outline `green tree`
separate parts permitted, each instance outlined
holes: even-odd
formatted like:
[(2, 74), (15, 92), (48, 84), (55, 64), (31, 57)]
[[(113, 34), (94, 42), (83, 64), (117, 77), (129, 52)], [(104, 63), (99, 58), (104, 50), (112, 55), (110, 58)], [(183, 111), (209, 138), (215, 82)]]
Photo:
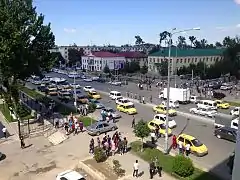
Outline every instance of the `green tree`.
[(69, 66), (73, 66), (76, 65), (77, 62), (81, 63), (81, 57), (83, 56), (83, 52), (82, 52), (78, 50), (73, 48), (69, 48), (68, 51), (68, 60), (69, 60), (68, 64)]
[(110, 70), (107, 64), (106, 64), (103, 70), (104, 73), (109, 74), (110, 72)]
[(135, 35), (136, 42), (135, 40), (135, 45), (145, 44), (144, 43), (144, 42), (142, 38), (138, 35), (136, 37)]
[(177, 47), (180, 48), (185, 48), (186, 46), (186, 38), (182, 36), (179, 36), (178, 39), (178, 43)]
[(146, 74), (148, 71), (148, 67), (145, 62), (144, 64), (140, 69), (140, 71), (142, 74)]
[(163, 76), (167, 76), (168, 74), (168, 60), (165, 60), (160, 63), (156, 63), (157, 68), (160, 75)]
[(132, 60), (129, 64), (129, 68), (128, 73), (132, 73), (136, 72), (140, 70), (140, 67), (139, 62), (133, 61)]
[(17, 106), (18, 102), (18, 91), (17, 80), (24, 80), (28, 77), (33, 74), (39, 75), (42, 70), (49, 70), (53, 65), (57, 59), (56, 54), (53, 54), (49, 51), (55, 47), (55, 38), (51, 30), (50, 24), (44, 25), (44, 17), (42, 14), (38, 15), (35, 8), (32, 4), (32, 0), (0, 0), (0, 32), (1, 36), (0, 47), (0, 69), (5, 87), (6, 87), (9, 93), (8, 93), (12, 98), (15, 110)]
[(144, 138), (148, 137), (151, 131), (148, 126), (146, 122), (145, 123), (142, 119), (135, 125), (134, 130), (135, 136), (141, 138), (142, 142), (142, 151), (143, 149), (143, 142)]
[(194, 36), (189, 36), (189, 39), (191, 43), (191, 47), (192, 47), (194, 42), (196, 39), (196, 37)]

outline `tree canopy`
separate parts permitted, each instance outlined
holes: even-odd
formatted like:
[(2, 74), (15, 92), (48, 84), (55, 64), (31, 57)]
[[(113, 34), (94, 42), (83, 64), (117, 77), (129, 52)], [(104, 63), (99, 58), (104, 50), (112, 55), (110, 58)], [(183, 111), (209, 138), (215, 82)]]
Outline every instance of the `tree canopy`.
[(141, 138), (142, 140), (147, 137), (148, 137), (151, 131), (148, 126), (146, 122), (145, 123), (142, 119), (135, 125), (134, 130), (135, 136)]
[(10, 92), (10, 94), (17, 103), (18, 96), (16, 86), (17, 80), (19, 79), (23, 80), (30, 76), (34, 74), (38, 75), (43, 70), (49, 70), (55, 62), (56, 58), (56, 54), (52, 54), (49, 50), (55, 47), (55, 37), (51, 31), (50, 23), (45, 25), (44, 22), (44, 16), (41, 14), (37, 14), (35, 6), (34, 8), (31, 0), (0, 0), (0, 35), (0, 69), (2, 76), (4, 84)]

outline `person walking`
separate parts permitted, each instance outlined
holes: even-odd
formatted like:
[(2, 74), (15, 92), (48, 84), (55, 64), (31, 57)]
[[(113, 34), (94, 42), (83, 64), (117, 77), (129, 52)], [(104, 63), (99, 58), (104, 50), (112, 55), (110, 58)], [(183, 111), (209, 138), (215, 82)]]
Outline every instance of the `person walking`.
[(22, 149), (25, 148), (25, 144), (23, 136), (21, 136), (20, 139), (20, 145)]
[(145, 98), (146, 97), (142, 96), (142, 103), (145, 104)]
[(190, 143), (188, 141), (185, 147), (185, 149), (186, 153), (185, 151), (187, 157), (188, 155), (189, 157), (190, 151)]
[(149, 165), (150, 180), (151, 179), (153, 179), (155, 167), (154, 162), (151, 162)]
[(175, 134), (174, 136), (173, 134), (172, 141), (172, 148), (175, 150), (177, 147), (177, 140), (175, 139), (177, 139)]
[(139, 165), (139, 164), (137, 159), (133, 165), (133, 177), (138, 177)]
[(183, 152), (183, 142), (181, 141), (178, 142), (179, 154), (182, 154)]
[(150, 134), (151, 138), (151, 141), (153, 145), (155, 144), (155, 140), (156, 136), (154, 131), (153, 130)]
[(5, 138), (7, 138), (7, 128), (4, 126), (3, 125), (2, 131)]
[(134, 128), (135, 126), (135, 116), (133, 114), (132, 125), (131, 127)]

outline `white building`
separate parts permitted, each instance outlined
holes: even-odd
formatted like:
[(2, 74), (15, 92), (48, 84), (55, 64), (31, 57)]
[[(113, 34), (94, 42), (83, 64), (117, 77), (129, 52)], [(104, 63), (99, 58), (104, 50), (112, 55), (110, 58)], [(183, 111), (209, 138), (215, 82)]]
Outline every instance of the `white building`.
[(106, 65), (107, 66), (108, 66), (110, 70), (115, 70), (123, 68), (124, 65), (126, 60), (125, 61), (125, 57), (121, 56), (120, 55), (108, 52), (98, 51), (100, 52), (92, 52), (88, 55), (82, 57), (82, 69), (84, 69), (90, 71), (103, 71)]

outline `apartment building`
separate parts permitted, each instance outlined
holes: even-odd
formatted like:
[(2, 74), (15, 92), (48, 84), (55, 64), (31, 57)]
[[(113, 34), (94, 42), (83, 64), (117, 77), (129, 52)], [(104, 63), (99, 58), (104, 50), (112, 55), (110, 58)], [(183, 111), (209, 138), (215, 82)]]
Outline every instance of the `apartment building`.
[(144, 64), (147, 65), (147, 62), (148, 58), (146, 54), (139, 52), (119, 52), (121, 53), (116, 53), (120, 56), (126, 57), (125, 58), (127, 63), (128, 62), (133, 62), (131, 61), (139, 62), (140, 67), (142, 67)]
[(108, 66), (110, 70), (117, 70), (123, 68), (126, 61), (125, 57), (120, 55), (108, 52), (100, 51), (96, 52), (91, 52), (91, 53), (87, 55), (82, 57), (82, 69), (84, 69), (88, 71), (103, 71), (106, 65), (107, 66)]
[[(184, 66), (189, 66), (192, 62), (192, 64), (196, 64), (199, 62), (203, 62), (208, 66), (212, 65), (214, 63), (223, 59), (223, 53), (225, 49), (183, 49), (173, 48), (171, 49), (170, 62), (170, 74), (172, 75), (176, 73), (177, 69), (178, 69)], [(167, 47), (164, 49), (159, 51), (148, 55), (148, 70), (149, 72), (158, 73), (158, 67), (161, 62), (165, 60), (168, 60), (168, 56), (169, 52)]]

